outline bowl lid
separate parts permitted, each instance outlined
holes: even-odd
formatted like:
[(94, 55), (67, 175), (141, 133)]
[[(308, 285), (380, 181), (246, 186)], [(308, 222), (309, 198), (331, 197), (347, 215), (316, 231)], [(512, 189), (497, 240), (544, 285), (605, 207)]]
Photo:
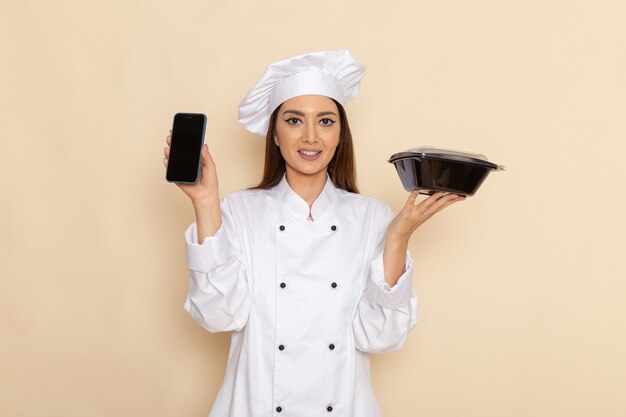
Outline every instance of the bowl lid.
[(499, 170), (503, 169), (503, 167), (490, 162), (485, 155), (477, 153), (473, 153), (449, 149), (431, 146), (422, 146), (409, 149), (403, 152), (396, 153), (391, 156), (388, 162), (393, 162), (400, 159), (407, 158), (428, 158), (444, 160), (449, 160), (476, 164)]

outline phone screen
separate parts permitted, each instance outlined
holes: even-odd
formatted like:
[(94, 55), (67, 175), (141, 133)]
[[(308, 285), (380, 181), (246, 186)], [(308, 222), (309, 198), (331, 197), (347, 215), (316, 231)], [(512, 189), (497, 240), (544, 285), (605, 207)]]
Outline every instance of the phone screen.
[(203, 114), (189, 113), (177, 113), (174, 118), (170, 144), (170, 151), (167, 168), (166, 176), (166, 180), (170, 182), (181, 183), (196, 183), (199, 178), (201, 158), (201, 149), (203, 145), (206, 122), (206, 116)]

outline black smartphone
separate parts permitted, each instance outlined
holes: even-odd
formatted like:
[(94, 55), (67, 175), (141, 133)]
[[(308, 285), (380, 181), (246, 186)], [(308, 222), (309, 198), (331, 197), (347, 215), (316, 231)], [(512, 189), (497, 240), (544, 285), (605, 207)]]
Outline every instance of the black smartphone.
[(166, 181), (176, 183), (195, 183), (199, 180), (201, 163), (201, 152), (204, 140), (206, 125), (206, 115), (198, 113), (177, 113), (174, 117), (170, 143), (170, 150), (166, 173)]

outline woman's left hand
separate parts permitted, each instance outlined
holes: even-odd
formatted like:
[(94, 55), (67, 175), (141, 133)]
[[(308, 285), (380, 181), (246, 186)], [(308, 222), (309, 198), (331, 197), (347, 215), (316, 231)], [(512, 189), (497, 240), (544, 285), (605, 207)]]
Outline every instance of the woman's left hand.
[(407, 242), (415, 230), (422, 224), (438, 212), (458, 201), (464, 200), (465, 196), (450, 193), (438, 192), (417, 204), (416, 200), (420, 190), (412, 190), (404, 207), (390, 224), (387, 230), (387, 237), (401, 241)]
[(418, 227), (435, 214), (443, 209), (456, 202), (464, 200), (464, 196), (439, 192), (416, 204), (416, 200), (420, 190), (414, 190), (410, 194), (404, 207), (388, 226), (384, 251), (383, 258), (385, 278), (387, 283), (392, 287), (396, 284), (399, 278), (405, 272), (405, 258), (409, 240), (412, 234)]

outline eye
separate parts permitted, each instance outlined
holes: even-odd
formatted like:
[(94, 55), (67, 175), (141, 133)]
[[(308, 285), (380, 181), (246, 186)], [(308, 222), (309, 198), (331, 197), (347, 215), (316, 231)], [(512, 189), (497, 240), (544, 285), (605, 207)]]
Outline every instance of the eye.
[(323, 118), (325, 119), (321, 119), (320, 122), (323, 126), (332, 126), (335, 122), (335, 121), (329, 118)]
[(293, 117), (294, 118), (289, 118), (285, 120), (288, 124), (293, 125), (295, 125), (299, 123), (300, 121), (300, 119)]

